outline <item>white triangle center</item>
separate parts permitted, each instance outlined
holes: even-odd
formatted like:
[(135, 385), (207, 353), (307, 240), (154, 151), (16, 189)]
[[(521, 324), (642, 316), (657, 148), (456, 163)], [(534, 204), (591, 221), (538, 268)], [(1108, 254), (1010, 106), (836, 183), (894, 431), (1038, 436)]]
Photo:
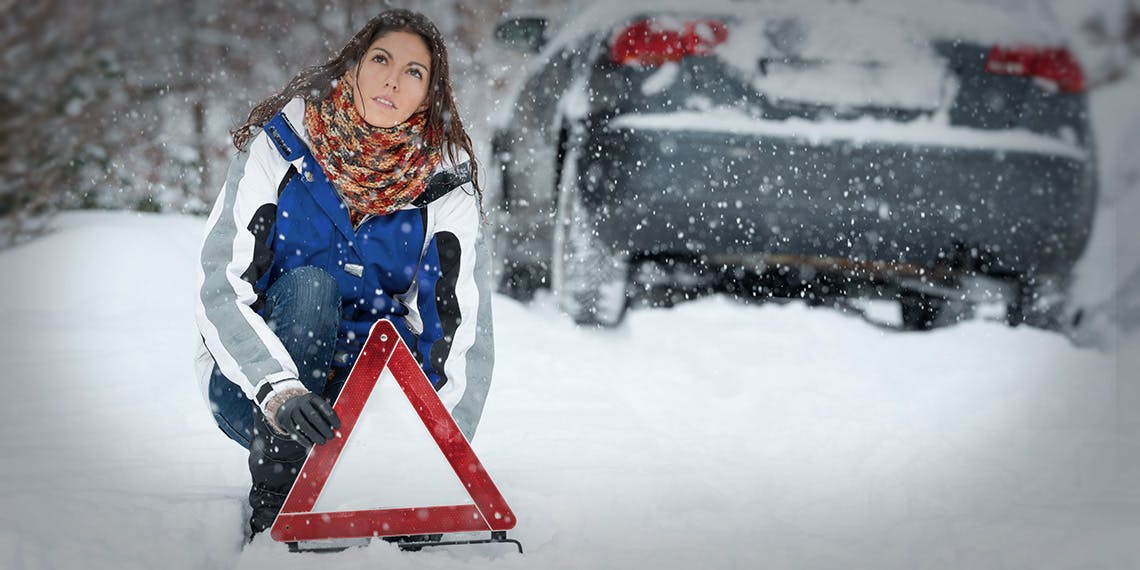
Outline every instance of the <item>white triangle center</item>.
[(363, 409), (313, 508), (312, 512), (325, 512), (442, 506), (472, 504), (471, 498), (389, 369), (385, 367)]

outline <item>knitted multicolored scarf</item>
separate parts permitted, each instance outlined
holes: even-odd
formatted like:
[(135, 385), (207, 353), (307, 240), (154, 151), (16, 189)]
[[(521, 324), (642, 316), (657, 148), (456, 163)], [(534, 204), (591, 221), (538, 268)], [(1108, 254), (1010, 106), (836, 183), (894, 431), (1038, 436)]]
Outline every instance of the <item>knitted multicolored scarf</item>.
[(425, 133), (426, 113), (416, 112), (406, 122), (391, 128), (379, 128), (366, 123), (357, 111), (353, 102), (353, 90), (347, 78), (342, 78), (327, 97), (318, 103), (306, 102), (305, 121), (314, 155), (328, 177), (349, 205), (354, 226), (367, 214), (383, 215), (397, 210), (411, 202), (425, 190), (427, 180), (441, 160), (440, 152), (429, 146)]

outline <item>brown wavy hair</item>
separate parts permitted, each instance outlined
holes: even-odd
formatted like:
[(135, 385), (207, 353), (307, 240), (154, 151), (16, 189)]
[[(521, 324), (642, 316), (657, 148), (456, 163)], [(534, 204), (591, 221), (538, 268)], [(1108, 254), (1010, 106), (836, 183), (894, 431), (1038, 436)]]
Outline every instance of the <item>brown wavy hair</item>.
[(313, 102), (323, 100), (332, 90), (333, 81), (342, 77), (349, 69), (356, 68), (358, 74), (361, 60), (370, 45), (379, 37), (390, 32), (399, 31), (414, 33), (423, 39), (432, 57), (427, 97), (426, 128), (427, 133), (440, 133), (442, 140), (430, 142), (441, 144), (452, 164), (458, 161), (454, 149), (459, 148), (466, 152), (470, 161), (473, 186), (482, 213), (482, 193), (478, 181), (478, 166), (470, 138), (463, 125), (454, 101), (446, 44), (436, 26), (424, 15), (410, 10), (392, 9), (379, 13), (364, 25), (335, 56), (323, 64), (306, 68), (292, 78), (282, 90), (254, 106), (244, 124), (231, 132), (233, 144), (239, 151), (244, 150), (260, 129), (290, 101), (299, 96)]

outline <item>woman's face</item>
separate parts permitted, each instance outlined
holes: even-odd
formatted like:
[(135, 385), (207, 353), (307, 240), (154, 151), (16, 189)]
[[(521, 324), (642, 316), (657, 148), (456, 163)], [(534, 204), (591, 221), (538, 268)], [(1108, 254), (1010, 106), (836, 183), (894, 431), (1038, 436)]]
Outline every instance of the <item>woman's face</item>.
[(418, 34), (401, 31), (392, 31), (381, 36), (370, 45), (358, 67), (355, 103), (357, 111), (369, 125), (388, 128), (401, 124), (414, 114), (427, 108), (427, 95), (431, 69), (431, 57), (426, 44)]

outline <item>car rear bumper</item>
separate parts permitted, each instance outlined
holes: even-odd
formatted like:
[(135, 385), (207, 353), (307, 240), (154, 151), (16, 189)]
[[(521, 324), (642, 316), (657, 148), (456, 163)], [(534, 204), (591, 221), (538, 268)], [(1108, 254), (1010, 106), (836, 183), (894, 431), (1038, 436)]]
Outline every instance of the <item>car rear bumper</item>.
[(583, 202), (596, 213), (599, 235), (619, 250), (633, 253), (769, 255), (846, 259), (926, 266), (938, 265), (949, 249), (982, 251), (997, 264), (991, 268), (1016, 273), (1054, 273), (1067, 271), (1081, 254), (1090, 232), (1095, 204), (1095, 174), (1092, 157), (1046, 149), (931, 144), (927, 141), (811, 141), (801, 137), (711, 130), (612, 128), (593, 132), (578, 171), (584, 173)]

